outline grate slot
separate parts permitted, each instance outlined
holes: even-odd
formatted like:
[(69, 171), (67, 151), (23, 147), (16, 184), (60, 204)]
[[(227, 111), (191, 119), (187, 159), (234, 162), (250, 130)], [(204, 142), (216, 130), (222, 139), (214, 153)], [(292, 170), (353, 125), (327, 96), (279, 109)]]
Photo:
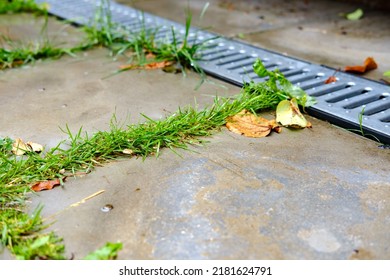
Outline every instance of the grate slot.
[(385, 111), (387, 112), (383, 111), (382, 113), (384, 114), (380, 117), (380, 120), (381, 122), (390, 123), (390, 110)]
[(370, 91), (366, 88), (361, 88), (361, 87), (357, 89), (353, 89), (353, 87), (347, 87), (346, 89), (334, 92), (328, 95), (331, 96), (335, 95), (335, 96), (325, 100), (326, 102), (330, 103), (334, 103), (350, 98), (354, 96), (359, 95), (366, 93)]
[(310, 80), (315, 79), (318, 77), (317, 74), (313, 74), (301, 73), (303, 74), (291, 76), (289, 79), (290, 82), (293, 83), (298, 83)]
[(390, 109), (390, 98), (389, 98), (386, 96), (380, 95), (378, 99), (378, 100), (368, 103), (369, 104), (365, 106), (365, 109), (363, 115), (370, 116), (386, 110), (389, 109)]
[(235, 65), (231, 66), (226, 69), (231, 70), (243, 70), (241, 69), (249, 66), (251, 67), (252, 66), (254, 62), (254, 58), (251, 56), (250, 56), (245, 59), (244, 59), (239, 63)]
[(238, 53), (232, 53), (232, 51), (227, 51), (229, 52), (226, 52), (222, 54), (215, 56), (211, 55), (213, 56), (206, 58), (208, 57), (202, 57), (202, 60), (209, 61), (221, 60), (222, 59), (228, 57), (230, 57), (235, 56), (240, 54)]
[[(264, 67), (268, 69), (272, 67), (277, 66), (278, 64), (273, 62), (269, 63), (265, 63), (265, 61), (263, 61), (264, 63), (263, 62)], [(254, 73), (254, 69), (251, 67), (250, 69), (242, 71), (238, 74), (243, 75), (247, 74), (245, 75), (252, 73)], [(257, 78), (258, 77), (257, 74), (256, 75), (252, 75), (251, 77), (253, 76), (253, 78)]]
[(289, 77), (302, 74), (306, 72), (308, 72), (303, 69), (291, 69), (291, 70), (284, 72), (283, 74), (286, 78), (290, 78)]
[(236, 57), (233, 59), (227, 59), (222, 61), (218, 63), (215, 64), (219, 66), (229, 64), (240, 61), (245, 60), (249, 58), (252, 58), (245, 55), (243, 55), (239, 53), (236, 54), (238, 55), (242, 55), (238, 57)]
[(343, 106), (344, 109), (354, 109), (358, 107), (362, 106), (374, 101), (378, 100), (378, 96), (374, 94), (371, 94), (367, 93), (362, 95), (356, 96), (348, 100), (347, 101), (348, 104)]
[(200, 52), (201, 56), (204, 57), (216, 54), (227, 51), (228, 49), (225, 48), (221, 49), (214, 49), (213, 47), (213, 49), (206, 51)]
[(301, 87), (303, 90), (307, 90), (311, 89), (311, 91), (310, 95), (316, 96), (320, 96), (321, 94), (322, 93), (317, 94), (317, 92), (320, 92), (316, 87), (320, 86), (321, 89), (322, 85), (323, 87), (326, 80), (326, 78), (317, 77), (315, 80), (311, 80), (300, 83), (299, 82), (294, 85)]
[(351, 87), (351, 86), (352, 85), (343, 83), (344, 84), (324, 84), (324, 82), (321, 82), (321, 86), (315, 89), (313, 89), (306, 92), (312, 96), (317, 97), (343, 89)]

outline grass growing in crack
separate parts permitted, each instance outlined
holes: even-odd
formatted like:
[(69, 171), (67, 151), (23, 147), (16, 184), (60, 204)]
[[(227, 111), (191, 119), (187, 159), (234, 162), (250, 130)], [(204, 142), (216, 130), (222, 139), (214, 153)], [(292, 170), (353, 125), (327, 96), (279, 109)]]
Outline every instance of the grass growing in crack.
[(381, 143), (381, 141), (375, 135), (371, 134), (367, 134), (363, 126), (364, 116), (365, 109), (365, 105), (363, 105), (361, 110), (358, 115), (358, 117), (359, 129), (346, 129), (349, 131), (353, 132), (362, 136), (370, 139), (375, 141), (379, 143)]
[(74, 52), (80, 48), (60, 48), (53, 45), (49, 40), (45, 40), (40, 42), (33, 42), (25, 43), (14, 41), (5, 36), (2, 36), (0, 42), (4, 46), (0, 50), (0, 69), (12, 68), (34, 62), (41, 59), (50, 58), (58, 58), (66, 54), (70, 55), (74, 55)]
[[(203, 82), (205, 79), (205, 74), (197, 62), (200, 58), (199, 51), (206, 48), (207, 41), (215, 38), (210, 39), (198, 42), (189, 43), (190, 32), (192, 20), (192, 15), (188, 8), (185, 26), (185, 31), (183, 36), (179, 36), (173, 27), (171, 30), (171, 34), (170, 38), (156, 40), (155, 37), (160, 28), (150, 28), (146, 27), (143, 14), (140, 18), (140, 23), (141, 27), (140, 31), (132, 32), (113, 21), (111, 13), (109, 0), (101, 0), (100, 6), (98, 5), (93, 18), (89, 25), (82, 27), (86, 34), (86, 40), (77, 46), (70, 48), (59, 48), (54, 46), (47, 38), (39, 43), (32, 43), (24, 44), (10, 40), (7, 36), (2, 36), (3, 46), (0, 50), (0, 69), (10, 68), (15, 67), (29, 63), (39, 59), (48, 58), (59, 58), (65, 54), (72, 55), (78, 51), (90, 49), (98, 46), (102, 46), (108, 48), (113, 56), (130, 54), (128, 61), (136, 66), (142, 66), (152, 61), (146, 57), (153, 57), (152, 62), (169, 62), (176, 66), (185, 74), (185, 69), (191, 69), (200, 74)], [(13, 1), (7, 4), (3, 4), (5, 10), (10, 10), (20, 11), (15, 8), (20, 6), (25, 1)], [(25, 5), (27, 11), (34, 1), (27, 1)], [(130, 69), (126, 69), (117, 71), (114, 74)], [(205, 9), (202, 12), (201, 17), (204, 15)], [(42, 6), (35, 5), (39, 8)]]
[(0, 14), (13, 13), (19, 13), (23, 12), (41, 14), (46, 14), (47, 10), (44, 4), (38, 4), (33, 0), (4, 0), (0, 1)]
[(13, 68), (37, 61), (37, 60), (49, 58), (59, 58), (66, 54), (73, 56), (77, 52), (85, 49), (87, 46), (80, 45), (70, 48), (64, 48), (56, 46), (51, 42), (47, 34), (48, 20), (48, 16), (46, 13), (44, 22), (40, 34), (41, 40), (36, 42), (27, 42), (16, 41), (3, 34), (0, 34), (0, 70), (8, 68)]
[[(256, 111), (273, 108), (284, 98), (279, 92), (272, 89), (269, 84), (265, 86), (257, 85), (256, 90), (249, 90), (244, 87), (238, 96), (231, 98), (216, 98), (212, 105), (201, 110), (190, 106), (180, 109), (175, 113), (162, 120), (153, 120), (144, 115), (146, 122), (125, 127), (118, 126), (115, 116), (111, 121), (111, 131), (100, 131), (91, 136), (83, 133), (81, 129), (74, 135), (67, 126), (63, 131), (68, 134), (69, 139), (66, 143), (62, 143), (43, 154), (29, 153), (22, 158), (14, 156), (11, 152), (11, 140), (6, 138), (0, 141), (0, 209), (0, 221), (1, 243), (20, 259), (63, 259), (64, 248), (59, 238), (52, 233), (42, 234), (38, 233), (45, 227), (39, 214), (39, 208), (32, 217), (24, 213), (24, 203), (30, 185), (38, 181), (49, 180), (57, 178), (63, 178), (65, 174), (72, 175), (79, 171), (87, 173), (96, 166), (123, 156), (123, 150), (131, 151), (132, 156), (145, 158), (152, 155), (158, 156), (163, 148), (168, 148), (174, 151), (178, 149), (188, 149), (189, 145), (202, 144), (205, 137), (210, 136), (224, 125), (227, 117), (234, 115), (245, 109), (252, 111)], [(68, 149), (60, 148), (67, 143)]]
[[(188, 8), (184, 33), (182, 37), (178, 35), (173, 26), (170, 31), (172, 36), (167, 36), (166, 40), (162, 39), (157, 40), (155, 37), (159, 30), (159, 27), (151, 28), (146, 27), (143, 13), (139, 18), (140, 31), (134, 32), (127, 30), (122, 26), (113, 22), (110, 8), (110, 1), (103, 0), (97, 9), (92, 23), (88, 26), (83, 27), (88, 39), (86, 45), (100, 45), (109, 48), (114, 56), (124, 54), (130, 53), (129, 61), (136, 66), (142, 66), (151, 62), (145, 57), (153, 55), (153, 61), (162, 61), (171, 62), (178, 65), (185, 74), (185, 69), (193, 69), (204, 78), (204, 73), (197, 61), (200, 59), (199, 50), (206, 48), (206, 42), (215, 38), (210, 39), (190, 44), (189, 39), (192, 20), (192, 15)], [(119, 72), (126, 71), (127, 69), (118, 71)]]

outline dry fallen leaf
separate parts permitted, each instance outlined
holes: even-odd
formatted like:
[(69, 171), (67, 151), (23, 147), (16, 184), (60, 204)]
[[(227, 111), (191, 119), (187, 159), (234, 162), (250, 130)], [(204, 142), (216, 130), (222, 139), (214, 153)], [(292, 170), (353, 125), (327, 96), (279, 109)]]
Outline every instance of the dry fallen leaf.
[(18, 138), (17, 137), (12, 145), (12, 151), (15, 155), (19, 156), (24, 154), (29, 151), (31, 151), (29, 147), (26, 143), (24, 143), (22, 139)]
[(146, 52), (145, 58), (149, 60), (154, 59), (156, 58), (154, 57), (156, 57), (153, 53), (149, 52), (147, 54)]
[(276, 121), (286, 127), (299, 128), (312, 127), (311, 123), (307, 121), (300, 111), (297, 102), (295, 98), (291, 99), (293, 100), (284, 100), (279, 103), (276, 110)]
[(121, 152), (124, 154), (131, 155), (135, 152), (133, 150), (129, 149), (125, 149)]
[(270, 134), (271, 131), (274, 130), (279, 133), (281, 131), (279, 126), (275, 120), (268, 120), (264, 118), (256, 116), (246, 110), (244, 110), (237, 114), (238, 115), (231, 116), (226, 119), (226, 127), (231, 131), (238, 134), (244, 135), (248, 137), (253, 137), (257, 138), (264, 137)]
[(40, 152), (43, 150), (43, 146), (39, 144), (31, 142), (29, 142), (25, 143), (21, 138), (16, 138), (12, 146), (12, 151), (14, 154), (19, 156), (24, 154), (27, 152), (31, 152), (31, 151), (39, 153)]
[(55, 179), (53, 180), (47, 181), (43, 181), (35, 183), (32, 187), (31, 185), (31, 190), (37, 192), (45, 190), (50, 190), (54, 188), (56, 186), (60, 185), (61, 183), (60, 179)]
[(332, 83), (337, 82), (337, 78), (335, 76), (331, 76), (323, 83), (328, 84)]
[(43, 146), (37, 143), (29, 142), (26, 143), (29, 148), (34, 152), (38, 153), (43, 151)]
[(365, 61), (364, 60), (364, 65), (358, 66), (346, 66), (344, 70), (347, 72), (362, 73), (364, 73), (370, 70), (376, 69), (378, 66), (373, 57), (367, 57)]
[(120, 69), (123, 70), (142, 69), (150, 70), (157, 69), (162, 69), (168, 66), (172, 65), (172, 61), (162, 61), (160, 62), (151, 62), (149, 63), (144, 65), (130, 64), (120, 66)]

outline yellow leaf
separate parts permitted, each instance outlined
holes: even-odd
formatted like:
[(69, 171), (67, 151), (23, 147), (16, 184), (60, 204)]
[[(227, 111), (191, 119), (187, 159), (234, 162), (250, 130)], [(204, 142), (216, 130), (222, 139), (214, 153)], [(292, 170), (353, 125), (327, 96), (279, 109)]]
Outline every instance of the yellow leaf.
[(22, 139), (18, 138), (16, 138), (12, 146), (12, 151), (15, 155), (19, 156), (24, 154), (29, 151), (31, 151), (30, 147), (25, 143), (24, 143)]
[(37, 143), (29, 142), (26, 143), (26, 144), (30, 149), (30, 150), (34, 152), (39, 153), (43, 151), (43, 146)]
[(125, 149), (121, 152), (124, 154), (131, 155), (134, 153), (133, 150), (129, 149)]
[(243, 135), (249, 137), (253, 137), (257, 138), (264, 137), (270, 134), (271, 130), (275, 129), (274, 130), (280, 133), (280, 129), (278, 125), (275, 120), (268, 120), (264, 118), (256, 116), (246, 110), (244, 110), (236, 115), (228, 117), (226, 120), (227, 121), (226, 126), (229, 130), (235, 133)]
[(29, 142), (25, 143), (22, 139), (18, 138), (16, 138), (12, 146), (12, 151), (14, 154), (19, 156), (24, 154), (27, 152), (36, 152), (38, 153), (42, 151), (43, 150), (43, 146), (39, 144), (31, 142)]
[(295, 98), (291, 99), (293, 100), (284, 100), (279, 103), (276, 110), (276, 121), (282, 125), (284, 126), (296, 128), (300, 128), (311, 127), (311, 123), (307, 121), (300, 111), (297, 102)]

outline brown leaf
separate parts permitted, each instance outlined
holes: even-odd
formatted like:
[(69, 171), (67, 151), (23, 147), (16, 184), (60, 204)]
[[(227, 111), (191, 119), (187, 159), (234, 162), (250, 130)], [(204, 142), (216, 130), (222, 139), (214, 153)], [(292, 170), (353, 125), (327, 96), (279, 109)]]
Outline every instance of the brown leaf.
[(139, 65), (133, 64), (125, 64), (127, 65), (123, 65), (119, 66), (120, 69), (124, 71), (127, 70), (139, 69)]
[(61, 184), (60, 179), (56, 179), (54, 180), (46, 181), (42, 181), (35, 183), (32, 187), (31, 185), (31, 190), (37, 192), (45, 190), (50, 190), (57, 186)]
[(143, 69), (148, 70), (158, 69), (162, 69), (168, 66), (172, 65), (173, 62), (171, 61), (163, 61), (159, 62), (151, 62), (147, 64), (144, 65), (130, 64), (120, 66), (120, 69), (123, 70)]
[(227, 121), (226, 126), (229, 130), (235, 133), (247, 136), (248, 137), (253, 137), (257, 138), (264, 137), (270, 134), (273, 129), (278, 132), (280, 132), (279, 126), (275, 120), (268, 120), (264, 118), (256, 116), (246, 110), (244, 110), (236, 115), (228, 117), (226, 120)]
[(148, 70), (155, 69), (161, 69), (168, 66), (172, 64), (172, 62), (170, 61), (162, 61), (160, 62), (152, 62), (145, 65), (144, 68)]
[(146, 52), (145, 58), (149, 60), (154, 59), (156, 58), (154, 57), (156, 57), (153, 53), (149, 52), (147, 54)]
[(365, 61), (364, 60), (364, 65), (358, 66), (346, 66), (344, 70), (347, 72), (362, 73), (364, 73), (370, 70), (376, 69), (378, 66), (373, 57), (367, 57)]
[(328, 84), (332, 83), (337, 82), (337, 78), (335, 76), (331, 76), (323, 83)]

